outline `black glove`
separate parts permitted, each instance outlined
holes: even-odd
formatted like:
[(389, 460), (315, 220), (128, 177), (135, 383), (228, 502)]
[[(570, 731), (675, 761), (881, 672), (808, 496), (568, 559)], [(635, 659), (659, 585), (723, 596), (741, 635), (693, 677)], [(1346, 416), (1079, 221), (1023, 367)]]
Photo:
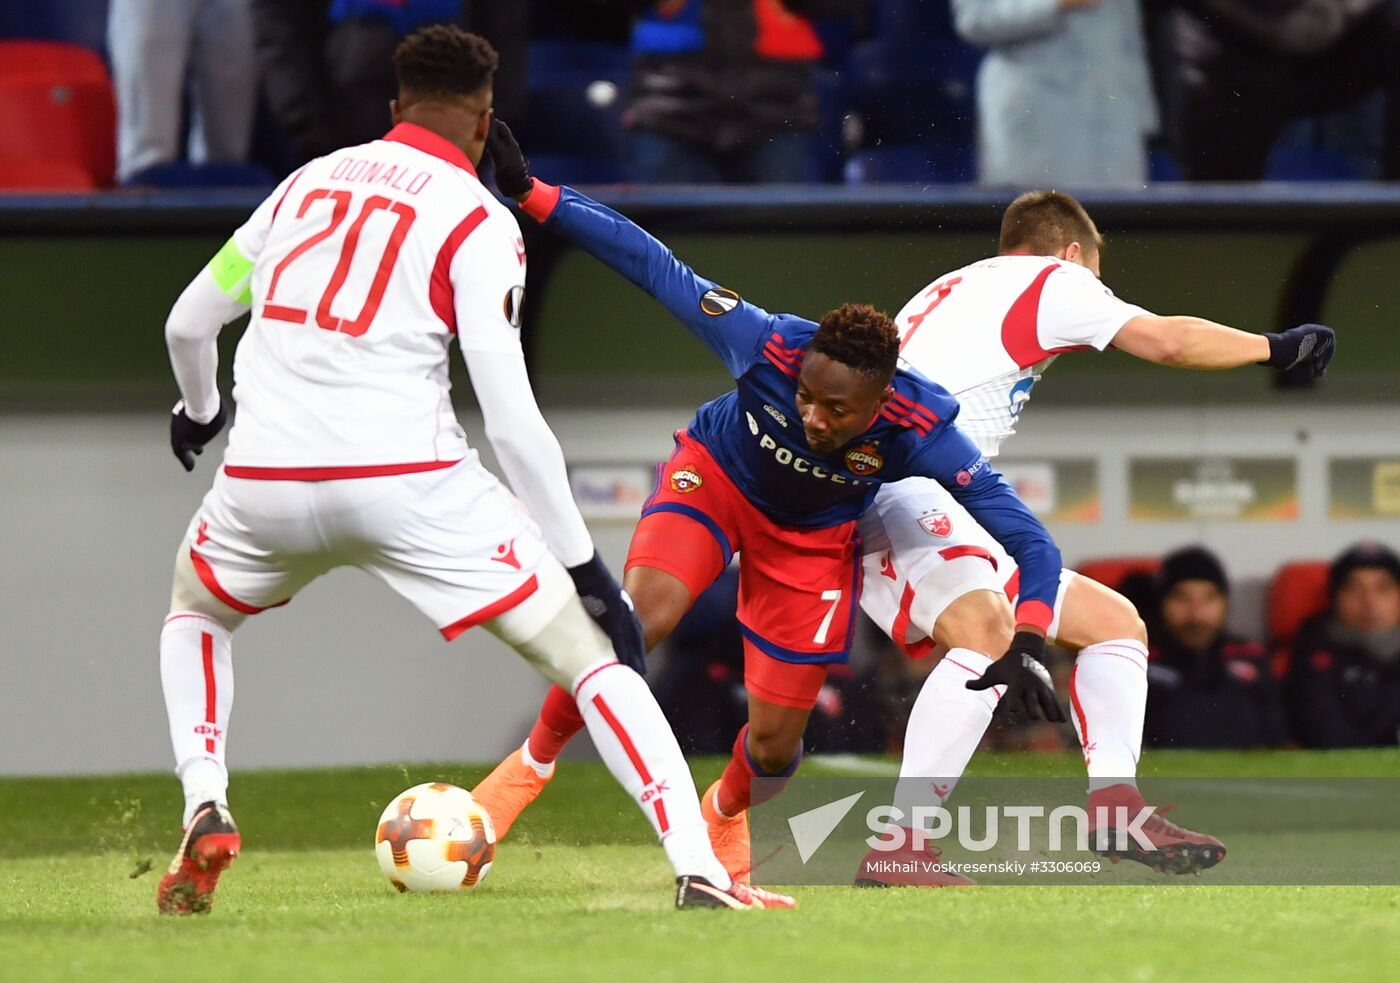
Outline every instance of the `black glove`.
[(205, 445), (222, 430), (227, 420), (226, 406), (221, 400), (217, 415), (207, 423), (197, 423), (186, 416), (184, 400), (179, 400), (172, 410), (170, 433), (172, 451), (187, 472), (192, 472), (195, 466), (195, 456), (202, 454)]
[(1022, 631), (1015, 634), (1007, 653), (980, 677), (965, 684), (969, 690), (984, 690), (996, 685), (1005, 685), (1006, 691), (1003, 699), (1014, 709), (1022, 709), (1031, 719), (1044, 719), (1058, 723), (1064, 722), (1067, 718), (1056, 698), (1053, 683), (1048, 672), (1040, 660), (1044, 653), (1045, 640), (1035, 633)]
[(595, 622), (609, 637), (619, 661), (645, 676), (646, 670), (645, 659), (646, 649), (643, 632), (630, 598), (621, 588), (596, 552), (588, 562), (568, 569), (585, 609)]
[(528, 163), (510, 129), (500, 118), (493, 118), (486, 141), (486, 151), (494, 163), (496, 184), (501, 193), (509, 198), (520, 199), (533, 189), (533, 182), (529, 173)]
[(1320, 378), (1324, 376), (1335, 351), (1335, 333), (1331, 328), (1318, 324), (1303, 324), (1283, 332), (1266, 334), (1270, 348), (1270, 354), (1266, 364), (1285, 372), (1305, 365), (1304, 373), (1310, 378)]

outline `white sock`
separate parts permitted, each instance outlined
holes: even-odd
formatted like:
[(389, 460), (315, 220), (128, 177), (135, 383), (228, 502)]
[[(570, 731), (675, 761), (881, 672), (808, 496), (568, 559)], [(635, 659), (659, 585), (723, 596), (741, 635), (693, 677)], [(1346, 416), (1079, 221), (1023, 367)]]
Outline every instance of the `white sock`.
[(949, 651), (927, 678), (912, 708), (907, 728), (894, 805), (903, 812), (907, 827), (914, 806), (940, 806), (951, 794), (987, 729), (1001, 695), (1001, 686), (979, 691), (966, 689), (965, 683), (981, 676), (994, 662), (986, 656), (968, 649), (954, 648)]
[(196, 808), (205, 801), (227, 802), (228, 775), (225, 763), (225, 745), (234, 692), (230, 632), (208, 616), (187, 612), (174, 612), (167, 618), (160, 637), (160, 671), (178, 777), (184, 788), (185, 804), (182, 826), (188, 825)]
[(553, 774), (555, 767), (555, 762), (551, 762), (542, 764), (534, 759), (530, 752), (528, 738), (521, 747), (522, 759), (526, 765), (533, 769), (540, 778), (548, 778)]
[(1117, 784), (1136, 785), (1136, 769), (1141, 749), (1147, 691), (1146, 674), (1148, 655), (1145, 645), (1134, 639), (1119, 639), (1092, 644), (1082, 649), (1076, 661), (1070, 684), (1073, 722), (1083, 748), (1091, 791)]
[(725, 890), (732, 881), (713, 853), (691, 774), (668, 723), (642, 677), (618, 663), (610, 663), (601, 668), (584, 671), (572, 687), (579, 708), (596, 748), (614, 777), (634, 799), (651, 822), (677, 875), (699, 875)]

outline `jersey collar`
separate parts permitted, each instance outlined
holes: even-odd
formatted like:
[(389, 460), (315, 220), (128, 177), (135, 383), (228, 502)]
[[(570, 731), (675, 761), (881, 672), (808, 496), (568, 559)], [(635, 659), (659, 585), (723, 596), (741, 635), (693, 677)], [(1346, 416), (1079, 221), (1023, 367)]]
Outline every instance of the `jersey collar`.
[(474, 178), (478, 173), (470, 160), (462, 150), (445, 139), (423, 127), (407, 122), (401, 122), (385, 135), (384, 140), (401, 143), (445, 161), (470, 173)]

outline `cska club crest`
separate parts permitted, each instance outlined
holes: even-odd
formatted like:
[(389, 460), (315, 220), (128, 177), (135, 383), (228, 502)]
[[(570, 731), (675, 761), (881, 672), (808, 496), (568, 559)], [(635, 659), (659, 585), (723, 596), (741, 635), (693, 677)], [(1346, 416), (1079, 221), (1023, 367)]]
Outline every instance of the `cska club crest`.
[(872, 475), (879, 471), (884, 465), (884, 459), (873, 443), (865, 443), (847, 451), (844, 457), (845, 465), (848, 471), (860, 477)]
[(951, 520), (945, 512), (939, 511), (933, 511), (922, 514), (919, 519), (919, 523), (924, 530), (931, 535), (943, 538), (950, 537), (952, 530)]
[(697, 469), (689, 466), (683, 466), (672, 472), (669, 479), (670, 487), (677, 493), (690, 493), (700, 488), (704, 482)]

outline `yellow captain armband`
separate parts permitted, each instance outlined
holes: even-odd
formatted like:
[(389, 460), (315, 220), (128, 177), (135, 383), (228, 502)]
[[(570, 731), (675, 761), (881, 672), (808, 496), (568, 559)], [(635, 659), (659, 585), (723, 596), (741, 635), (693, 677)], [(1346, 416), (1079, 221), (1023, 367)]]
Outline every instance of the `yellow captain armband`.
[(234, 239), (230, 238), (208, 264), (208, 268), (221, 291), (237, 303), (251, 306), (251, 277), (254, 265), (253, 261), (243, 256)]

